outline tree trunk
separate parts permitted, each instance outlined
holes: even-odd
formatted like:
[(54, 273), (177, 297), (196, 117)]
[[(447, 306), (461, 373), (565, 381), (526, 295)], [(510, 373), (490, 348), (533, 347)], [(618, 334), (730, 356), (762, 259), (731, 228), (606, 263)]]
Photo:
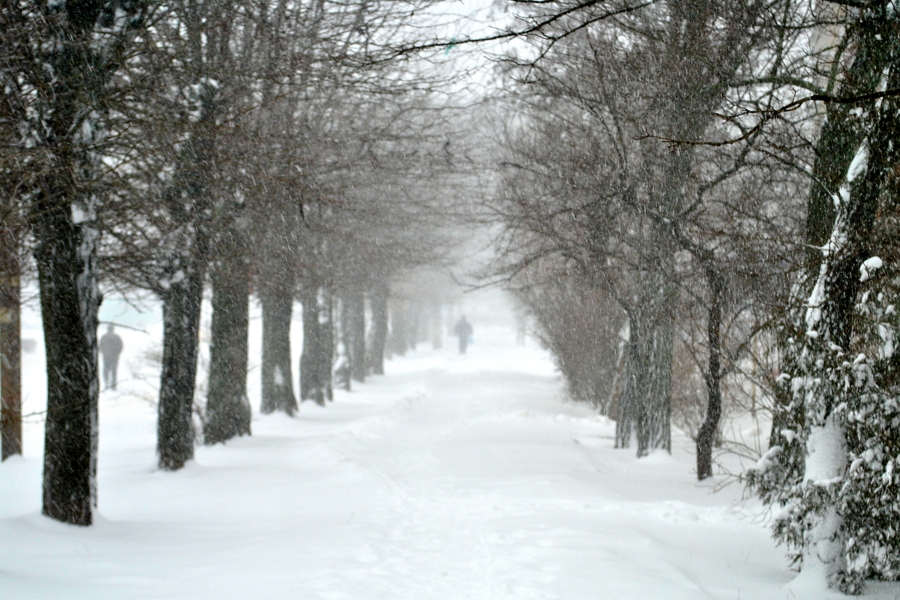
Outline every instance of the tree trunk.
[(20, 297), (20, 274), (17, 245), (12, 231), (0, 224), (0, 395), (0, 433), (0, 445), (2, 445), (2, 461), (15, 454), (22, 454), (21, 376)]
[[(826, 107), (826, 117), (815, 148), (816, 156), (807, 204), (806, 225), (804, 244), (807, 264), (793, 298), (795, 302), (805, 302), (819, 276), (823, 257), (822, 248), (826, 246), (834, 230), (837, 215), (834, 199), (845, 179), (855, 153), (864, 139), (866, 132), (854, 103), (828, 103)], [(782, 436), (781, 431), (799, 432), (807, 427), (799, 406), (794, 404), (789, 382), (786, 378), (775, 390), (775, 401), (769, 446), (783, 449), (778, 459), (784, 471), (793, 481), (802, 476), (804, 456), (800, 444), (792, 444)], [(873, 34), (865, 37), (867, 43), (857, 52), (839, 88), (842, 95), (850, 97), (874, 92), (878, 87), (885, 67), (884, 56), (874, 50), (875, 40)], [(794, 321), (793, 314), (787, 314), (779, 334), (778, 343), (782, 350), (782, 371), (789, 375), (796, 368), (789, 347), (805, 334), (805, 324)], [(852, 31), (844, 35), (847, 41), (854, 35)]]
[(297, 409), (297, 402), (293, 390), (290, 331), (293, 302), (293, 278), (288, 278), (286, 271), (278, 274), (260, 287), (260, 298), (262, 306), (263, 331), (262, 352), (262, 391), (261, 412), (268, 414), (278, 410), (293, 416)]
[[(867, 574), (847, 561), (848, 540), (865, 532), (846, 526), (847, 515), (842, 509), (842, 485), (835, 483), (822, 486), (821, 481), (840, 482), (849, 470), (846, 411), (837, 408), (843, 404), (851, 410), (866, 402), (854, 394), (867, 395), (846, 385), (836, 393), (823, 382), (834, 378), (837, 364), (847, 362), (844, 351), (853, 356), (853, 341), (858, 332), (854, 308), (862, 285), (861, 268), (867, 259), (874, 256), (873, 235), (882, 199), (891, 195), (889, 190), (900, 155), (894, 147), (900, 127), (899, 109), (886, 100), (887, 109), (876, 106), (870, 115), (861, 110), (856, 118), (868, 126), (869, 135), (861, 139), (846, 172), (844, 181), (836, 195), (836, 216), (832, 235), (824, 248), (820, 272), (806, 305), (806, 339), (795, 380), (808, 380), (804, 390), (795, 393), (795, 400), (802, 400), (807, 429), (802, 436), (806, 442), (804, 480), (826, 488), (827, 500), (806, 514), (807, 533), (802, 568), (823, 571), (829, 584), (846, 592), (858, 593)], [(900, 46), (894, 38), (897, 25), (895, 21), (892, 26), (884, 27), (875, 45), (882, 60), (889, 57), (895, 62), (882, 66), (881, 72), (892, 66), (893, 76), (885, 83), (895, 90), (900, 81), (896, 66), (900, 60)], [(851, 450), (858, 455), (864, 454), (866, 441), (853, 440), (857, 443)], [(863, 386), (858, 377), (853, 381), (858, 389)]]
[(638, 315), (636, 311), (629, 311), (629, 335), (624, 357), (624, 374), (622, 378), (622, 388), (618, 403), (616, 421), (616, 433), (615, 448), (627, 448), (631, 446), (635, 432), (637, 420), (638, 406), (642, 396), (639, 379), (641, 372), (642, 356), (639, 348), (643, 343), (643, 328), (638, 327)]
[(707, 332), (708, 346), (708, 369), (705, 375), (708, 397), (708, 404), (706, 417), (698, 432), (696, 443), (697, 451), (697, 471), (698, 481), (712, 476), (712, 449), (722, 411), (721, 380), (722, 375), (721, 364), (720, 334), (722, 314), (722, 297), (726, 288), (721, 276), (711, 266), (707, 266), (707, 282), (710, 293), (710, 304), (708, 312)]
[(609, 393), (607, 398), (605, 410), (600, 413), (609, 416), (619, 416), (620, 399), (622, 394), (623, 382), (627, 354), (629, 333), (627, 320), (620, 328), (616, 338), (615, 363), (612, 381), (609, 386)]
[(350, 372), (352, 379), (358, 382), (364, 382), (366, 373), (366, 332), (365, 309), (365, 297), (361, 288), (350, 291), (347, 298), (347, 303), (345, 307), (347, 314), (346, 330), (348, 339), (350, 364)]
[(42, 513), (52, 518), (77, 525), (91, 525), (96, 504), (97, 418), (99, 387), (97, 363), (97, 312), (100, 300), (94, 262), (97, 233), (93, 221), (97, 208), (98, 157), (89, 149), (102, 133), (100, 98), (105, 78), (87, 75), (95, 72), (96, 49), (91, 41), (101, 5), (75, 1), (68, 5), (43, 44), (55, 47), (44, 58), (54, 77), (47, 81), (45, 72), (38, 75), (42, 89), (47, 84), (53, 87), (46, 110), (46, 130), (36, 134), (34, 139), (46, 140), (44, 151), (49, 157), (31, 208), (30, 222), (36, 243), (35, 257), (38, 269), (47, 367), (47, 405)]
[(250, 435), (251, 409), (246, 393), (247, 385), (249, 309), (249, 264), (247, 258), (240, 253), (246, 239), (234, 224), (223, 235), (217, 248), (220, 261), (212, 271), (212, 311), (209, 387), (203, 432), (205, 443), (212, 444), (226, 441), (237, 436)]
[(47, 413), (45, 431), (43, 514), (55, 519), (77, 525), (91, 525), (96, 502), (97, 418), (99, 387), (97, 368), (97, 314), (99, 299), (94, 263), (96, 232), (87, 223), (75, 224), (72, 219), (73, 187), (55, 189), (39, 202), (33, 224), (37, 245), (35, 255), (39, 276), (47, 368)]
[(175, 470), (182, 468), (187, 461), (193, 458), (195, 433), (192, 419), (199, 347), (199, 334), (204, 273), (200, 265), (195, 262), (184, 278), (171, 284), (163, 299), (163, 350), (161, 380), (158, 409), (157, 449), (160, 469)]
[(162, 289), (164, 326), (163, 357), (158, 412), (157, 451), (161, 470), (178, 470), (193, 457), (195, 436), (193, 420), (202, 298), (210, 251), (212, 208), (210, 183), (213, 179), (211, 171), (215, 159), (217, 100), (217, 87), (204, 82), (198, 84), (199, 93), (195, 106), (200, 118), (190, 129), (191, 137), (179, 157), (174, 182), (164, 199), (170, 218), (177, 227), (171, 236), (172, 247), (167, 249), (165, 275)]
[(333, 390), (332, 385), (335, 344), (333, 307), (334, 301), (330, 292), (325, 288), (320, 288), (318, 296), (319, 308), (318, 312), (319, 320), (319, 336), (320, 352), (316, 362), (319, 370), (318, 380), (321, 384), (321, 395), (324, 400), (333, 401)]
[(640, 406), (639, 419), (637, 425), (638, 456), (646, 456), (653, 449), (663, 449), (671, 453), (671, 367), (674, 336), (674, 321), (667, 315), (663, 315), (649, 337), (652, 341), (647, 355), (646, 366), (647, 379), (646, 396)]
[(346, 296), (339, 301), (338, 314), (338, 318), (336, 321), (336, 333), (337, 347), (335, 360), (334, 375), (335, 384), (341, 389), (346, 391), (350, 391), (352, 386), (351, 367), (352, 362), (350, 354), (351, 341), (350, 343), (348, 300)]
[(661, 269), (655, 269), (651, 272), (646, 272), (642, 277), (644, 297), (628, 310), (629, 324), (629, 338), (622, 384), (622, 392), (619, 399), (616, 433), (616, 447), (621, 448), (629, 447), (633, 437), (637, 443), (637, 456), (646, 456), (653, 449), (664, 449), (671, 452), (671, 365), (675, 323), (670, 313), (675, 291), (668, 274)]
[(316, 287), (305, 283), (302, 293), (303, 325), (303, 343), (300, 360), (300, 401), (313, 400), (320, 404), (325, 404), (322, 400), (315, 397), (314, 390), (318, 388), (317, 375), (318, 370), (315, 365), (315, 358), (319, 355), (318, 322), (318, 304), (316, 296)]
[(408, 344), (409, 336), (408, 311), (406, 305), (398, 301), (393, 303), (390, 312), (390, 345), (391, 353), (401, 356), (404, 356), (409, 348)]
[(332, 375), (334, 344), (332, 326), (332, 312), (330, 295), (322, 288), (306, 286), (303, 294), (304, 320), (304, 336), (300, 367), (301, 371), (301, 401), (311, 400), (321, 405), (333, 398), (331, 379)]
[(372, 292), (371, 300), (372, 316), (372, 342), (369, 349), (369, 357), (372, 373), (380, 375), (384, 375), (384, 360), (388, 329), (388, 289), (386, 285), (376, 285)]

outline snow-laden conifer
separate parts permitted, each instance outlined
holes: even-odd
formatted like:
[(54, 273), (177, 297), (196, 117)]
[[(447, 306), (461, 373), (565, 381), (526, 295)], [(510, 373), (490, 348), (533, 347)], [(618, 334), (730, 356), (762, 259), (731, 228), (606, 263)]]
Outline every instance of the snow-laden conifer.
[(796, 287), (795, 298), (805, 298), (794, 307), (781, 331), (783, 360), (770, 449), (747, 477), (764, 501), (778, 506), (774, 521), (775, 537), (786, 544), (801, 570), (823, 575), (831, 586), (859, 594), (866, 578), (897, 578), (900, 547), (894, 522), (900, 513), (893, 466), (900, 455), (900, 419), (897, 402), (897, 366), (894, 358), (896, 283), (897, 188), (892, 173), (899, 157), (894, 141), (900, 128), (898, 105), (892, 98), (878, 98), (876, 92), (897, 88), (900, 83), (900, 40), (890, 33), (896, 26), (896, 15), (884, 5), (862, 11), (856, 51), (844, 95), (876, 94), (860, 107), (839, 106), (830, 111), (819, 144), (822, 149), (839, 142), (845, 151), (828, 158), (838, 164), (819, 164), (820, 169), (843, 167), (844, 176), (832, 195), (835, 216), (828, 241), (822, 247), (819, 269)]

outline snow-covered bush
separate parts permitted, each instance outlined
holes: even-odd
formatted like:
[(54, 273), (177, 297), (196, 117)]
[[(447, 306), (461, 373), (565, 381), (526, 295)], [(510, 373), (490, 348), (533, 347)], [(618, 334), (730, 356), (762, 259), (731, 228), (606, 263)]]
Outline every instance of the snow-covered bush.
[[(852, 312), (854, 334), (846, 351), (816, 335), (816, 331), (802, 332), (803, 317), (801, 309), (794, 311), (795, 330), (785, 337), (786, 356), (773, 425), (772, 444), (766, 454), (745, 478), (764, 501), (780, 508), (774, 518), (775, 539), (787, 545), (793, 563), (799, 563), (812, 553), (836, 566), (830, 581), (846, 592), (859, 593), (866, 578), (897, 579), (900, 575), (900, 399), (895, 343), (898, 327), (896, 285), (883, 285), (884, 275), (877, 281), (863, 275), (866, 281)], [(811, 425), (825, 405), (831, 407), (823, 425)]]

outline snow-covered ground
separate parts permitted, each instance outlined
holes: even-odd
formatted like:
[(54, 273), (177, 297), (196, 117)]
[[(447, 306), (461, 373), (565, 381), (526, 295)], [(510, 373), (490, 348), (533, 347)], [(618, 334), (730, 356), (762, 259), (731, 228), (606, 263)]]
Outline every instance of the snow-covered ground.
[[(323, 408), (304, 402), (297, 417), (254, 415), (253, 436), (197, 450), (196, 460), (180, 472), (159, 472), (155, 467), (154, 347), (158, 345), (159, 315), (110, 302), (100, 316), (144, 331), (119, 329), (125, 341), (118, 392), (102, 392), (98, 519), (92, 528), (65, 526), (40, 516), (42, 429), (39, 415), (27, 418), (24, 455), (0, 465), (0, 599), (126, 599), (456, 600), (469, 599), (652, 600), (839, 598), (794, 575), (769, 537), (764, 516), (754, 502), (742, 503), (738, 485), (713, 493), (714, 483), (696, 484), (689, 440), (676, 433), (674, 455), (659, 453), (638, 461), (632, 452), (612, 449), (614, 423), (566, 400), (548, 355), (531, 342), (516, 347), (514, 330), (474, 311), (475, 344), (461, 357), (449, 341), (440, 350), (424, 347), (387, 363), (387, 375), (371, 379)], [(26, 413), (42, 410), (42, 357), (39, 351), (25, 355)], [(866, 598), (900, 598), (900, 586), (883, 584)], [(23, 336), (41, 342), (36, 315), (27, 316)], [(250, 394), (258, 400), (258, 370), (250, 374)], [(254, 320), (252, 352), (258, 351), (259, 318)]]

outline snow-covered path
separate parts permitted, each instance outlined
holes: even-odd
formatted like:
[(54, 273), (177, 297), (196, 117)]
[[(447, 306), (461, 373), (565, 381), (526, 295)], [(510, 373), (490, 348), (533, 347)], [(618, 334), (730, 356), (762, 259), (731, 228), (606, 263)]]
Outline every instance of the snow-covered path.
[(253, 436), (198, 450), (196, 460), (179, 473), (158, 472), (154, 467), (155, 415), (152, 405), (125, 394), (102, 396), (100, 518), (93, 528), (68, 527), (40, 517), (39, 431), (30, 428), (25, 458), (9, 460), (0, 467), (0, 596), (3, 600), (109, 598), (364, 600), (559, 599), (730, 599), (825, 598), (832, 594), (805, 595), (753, 509), (738, 505), (740, 490), (733, 487), (717, 494), (693, 481), (687, 441), (678, 437), (674, 455), (657, 454), (638, 462), (629, 451), (612, 450), (613, 423), (565, 400), (547, 355), (533, 346), (517, 347), (507, 329), (482, 330), (468, 355), (424, 348), (388, 363), (388, 375), (374, 379), (323, 408), (304, 403), (298, 418), (255, 416)]

